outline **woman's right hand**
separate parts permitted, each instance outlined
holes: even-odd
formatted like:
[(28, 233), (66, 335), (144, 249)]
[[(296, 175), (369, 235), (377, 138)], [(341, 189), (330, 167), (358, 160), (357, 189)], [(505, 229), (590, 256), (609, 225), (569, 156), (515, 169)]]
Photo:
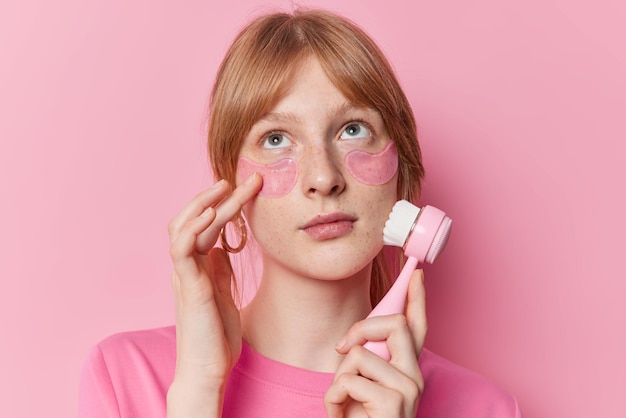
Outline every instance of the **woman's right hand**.
[(231, 286), (232, 271), (228, 256), (224, 250), (215, 247), (220, 231), (226, 223), (238, 214), (244, 205), (259, 192), (263, 179), (257, 174), (253, 174), (247, 181), (239, 186), (229, 196), (229, 185), (224, 181), (220, 181), (191, 200), (169, 224), (170, 250), (173, 263), (172, 284), (175, 298), (176, 316), (176, 337), (177, 355), (175, 376), (167, 397), (168, 417), (220, 416), (226, 380), (241, 352), (241, 325), (238, 309), (233, 300)]

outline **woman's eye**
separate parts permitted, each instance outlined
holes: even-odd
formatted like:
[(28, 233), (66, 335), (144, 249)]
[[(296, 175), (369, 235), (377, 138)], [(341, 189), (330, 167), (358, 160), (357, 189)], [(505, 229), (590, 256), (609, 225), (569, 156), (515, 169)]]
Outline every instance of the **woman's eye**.
[(352, 123), (347, 125), (342, 134), (341, 139), (362, 138), (372, 136), (369, 130), (364, 124), (360, 123)]
[(273, 133), (266, 136), (262, 146), (265, 148), (280, 148), (290, 146), (291, 142), (285, 135), (278, 133)]

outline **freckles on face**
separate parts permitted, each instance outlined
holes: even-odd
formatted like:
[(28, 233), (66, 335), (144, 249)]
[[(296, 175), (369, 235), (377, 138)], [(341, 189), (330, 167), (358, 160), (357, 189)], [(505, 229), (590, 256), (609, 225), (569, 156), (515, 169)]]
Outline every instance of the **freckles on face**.
[[(332, 280), (348, 277), (365, 269), (383, 248), (383, 228), (397, 196), (397, 176), (398, 166), (396, 146), (390, 141), (382, 150), (376, 153), (370, 153), (359, 150), (350, 150), (344, 155), (342, 167), (337, 167), (346, 178), (348, 185), (340, 194), (320, 195), (313, 198), (302, 192), (299, 183), (309, 172), (304, 165), (309, 161), (284, 158), (270, 164), (260, 164), (242, 156), (238, 162), (237, 181), (244, 181), (252, 172), (258, 172), (263, 178), (264, 183), (258, 199), (249, 202), (244, 208), (245, 215), (256, 241), (262, 250), (265, 266), (280, 266), (315, 279)], [(351, 232), (342, 237), (318, 240), (303, 232), (303, 226), (320, 213), (326, 211), (348, 213), (358, 218)]]

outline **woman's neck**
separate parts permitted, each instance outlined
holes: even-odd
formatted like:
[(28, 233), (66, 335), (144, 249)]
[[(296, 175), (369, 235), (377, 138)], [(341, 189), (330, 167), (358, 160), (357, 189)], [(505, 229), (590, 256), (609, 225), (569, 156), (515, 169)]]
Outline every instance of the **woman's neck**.
[(300, 276), (293, 272), (266, 266), (256, 295), (242, 311), (242, 322), (244, 338), (257, 352), (274, 360), (294, 366), (317, 371), (334, 372), (342, 357), (334, 349), (335, 343), (342, 337), (351, 325), (365, 317), (371, 310), (369, 287), (371, 272), (371, 265), (355, 275), (341, 280), (318, 280)]

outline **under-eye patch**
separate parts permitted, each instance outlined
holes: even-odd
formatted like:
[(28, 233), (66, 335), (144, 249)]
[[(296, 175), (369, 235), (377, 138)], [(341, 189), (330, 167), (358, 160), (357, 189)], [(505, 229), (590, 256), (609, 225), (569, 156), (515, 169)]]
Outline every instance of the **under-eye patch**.
[(276, 198), (281, 197), (290, 192), (296, 183), (298, 172), (298, 165), (296, 161), (290, 158), (282, 159), (274, 163), (266, 165), (256, 163), (246, 158), (241, 157), (238, 162), (237, 173), (240, 181), (244, 181), (255, 172), (259, 173), (263, 179), (263, 184), (259, 194), (261, 196)]
[(368, 185), (383, 185), (390, 181), (396, 173), (398, 169), (398, 156), (397, 149), (393, 141), (389, 141), (389, 143), (381, 152), (373, 154), (360, 150), (354, 150), (347, 153), (344, 160), (347, 169), (352, 176), (361, 183)]

